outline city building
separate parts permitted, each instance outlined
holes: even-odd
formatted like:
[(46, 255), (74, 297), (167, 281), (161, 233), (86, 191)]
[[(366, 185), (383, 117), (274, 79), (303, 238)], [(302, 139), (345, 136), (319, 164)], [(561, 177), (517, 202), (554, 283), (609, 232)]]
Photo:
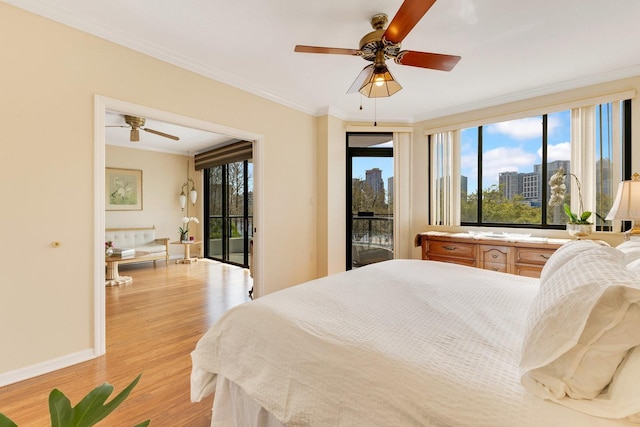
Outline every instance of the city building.
[(366, 173), (365, 181), (375, 195), (382, 194), (385, 192), (384, 187), (384, 182), (382, 178), (382, 170), (378, 168), (374, 168), (369, 170), (366, 170), (365, 175)]
[(515, 171), (510, 171), (506, 172), (501, 172), (499, 175), (499, 187), (503, 192), (507, 199), (512, 199), (515, 195), (522, 194), (522, 187), (521, 174)]

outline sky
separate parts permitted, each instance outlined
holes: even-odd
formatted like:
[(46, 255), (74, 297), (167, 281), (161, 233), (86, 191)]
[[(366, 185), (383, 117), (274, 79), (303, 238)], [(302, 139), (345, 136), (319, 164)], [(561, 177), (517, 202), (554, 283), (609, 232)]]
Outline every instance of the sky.
[[(483, 188), (498, 184), (499, 172), (514, 171), (522, 173), (533, 172), (533, 165), (542, 163), (542, 116), (531, 117), (487, 125), (483, 127)], [(563, 160), (570, 160), (570, 110), (548, 114), (547, 126), (548, 132), (548, 161)], [(477, 187), (477, 128), (470, 128), (462, 131), (461, 164), (462, 175), (468, 177), (468, 193), (475, 192)]]

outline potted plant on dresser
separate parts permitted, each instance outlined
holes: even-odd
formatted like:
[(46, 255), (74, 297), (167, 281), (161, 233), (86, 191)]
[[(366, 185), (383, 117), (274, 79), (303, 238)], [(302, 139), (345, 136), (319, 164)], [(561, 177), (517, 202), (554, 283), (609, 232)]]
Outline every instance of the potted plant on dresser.
[[(592, 211), (584, 211), (581, 189), (581, 184), (579, 180), (573, 173), (569, 175), (575, 178), (578, 191), (579, 203), (579, 211), (576, 213), (572, 212), (570, 206), (564, 202), (564, 212), (568, 218), (566, 226), (569, 234), (577, 239), (585, 238), (593, 233), (595, 226), (589, 219), (592, 215)], [(551, 196), (548, 204), (550, 208), (560, 205), (564, 200), (566, 192), (566, 188), (565, 179), (566, 175), (564, 168), (560, 167), (555, 174), (553, 174), (549, 181)]]

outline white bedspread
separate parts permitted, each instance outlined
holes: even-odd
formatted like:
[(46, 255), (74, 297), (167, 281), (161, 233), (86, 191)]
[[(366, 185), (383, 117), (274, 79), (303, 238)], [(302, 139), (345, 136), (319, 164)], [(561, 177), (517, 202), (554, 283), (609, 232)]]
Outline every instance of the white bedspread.
[(287, 426), (466, 426), (509, 427), (626, 426), (634, 424), (591, 417), (529, 395), (520, 384), (518, 365), (522, 343), (522, 332), (528, 308), (537, 291), (538, 280), (438, 262), (415, 260), (392, 260), (320, 279), (260, 298), (232, 309), (203, 336), (192, 355), (192, 400), (197, 401), (214, 390), (216, 375), (224, 376), (240, 386), (249, 395)]

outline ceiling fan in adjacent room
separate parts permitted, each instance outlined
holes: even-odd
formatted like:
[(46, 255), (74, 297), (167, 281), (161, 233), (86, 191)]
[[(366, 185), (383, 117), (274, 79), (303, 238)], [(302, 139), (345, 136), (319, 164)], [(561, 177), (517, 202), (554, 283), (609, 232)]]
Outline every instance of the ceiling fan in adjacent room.
[(138, 142), (140, 137), (139, 132), (140, 129), (144, 131), (177, 141), (179, 137), (162, 132), (152, 129), (144, 127), (146, 119), (144, 118), (128, 115), (124, 115), (124, 118), (126, 125), (109, 125), (106, 127), (117, 127), (130, 128), (130, 141), (134, 142)]
[(360, 40), (359, 49), (336, 48), (296, 45), (294, 52), (349, 55), (360, 56), (373, 63), (365, 67), (358, 76), (347, 93), (359, 92), (371, 98), (391, 96), (402, 88), (393, 77), (386, 66), (386, 60), (392, 58), (397, 64), (444, 71), (451, 71), (461, 58), (460, 56), (405, 50), (401, 50), (401, 43), (408, 34), (437, 0), (405, 0), (387, 28), (388, 18), (386, 14), (378, 14), (372, 17), (371, 22), (374, 31), (367, 34)]

